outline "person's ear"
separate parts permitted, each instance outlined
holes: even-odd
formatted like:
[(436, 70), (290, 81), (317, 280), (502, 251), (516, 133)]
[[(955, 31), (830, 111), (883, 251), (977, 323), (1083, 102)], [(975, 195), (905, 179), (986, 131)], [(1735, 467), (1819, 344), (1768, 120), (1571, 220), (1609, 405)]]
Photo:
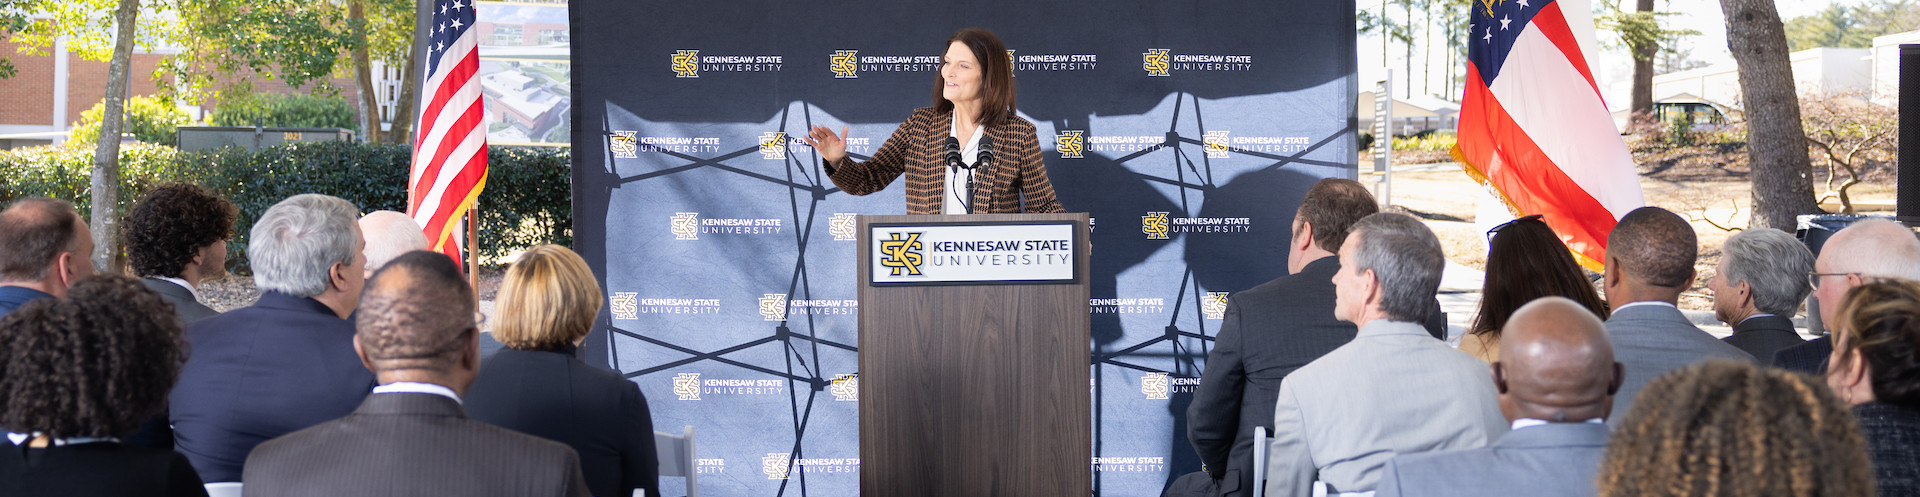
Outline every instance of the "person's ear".
[(465, 336), (463, 340), (467, 343), (463, 348), (461, 359), (462, 367), (469, 371), (478, 371), (481, 365), (481, 361), (479, 331), (477, 327), (469, 327), (463, 332)]
[(329, 267), (329, 284), (332, 288), (345, 291), (345, 284), (347, 280), (345, 271), (349, 269), (363, 271), (363, 268), (348, 268), (346, 264), (338, 262), (334, 262)]
[(1605, 258), (1605, 265), (1603, 269), (1603, 287), (1608, 288), (1614, 287), (1618, 285), (1622, 276), (1618, 268), (1619, 262), (1618, 258), (1609, 253)]
[(378, 374), (378, 370), (373, 365), (363, 346), (360, 336), (356, 332), (352, 341), (355, 352), (364, 367), (371, 372)]
[(1493, 382), (1496, 387), (1497, 393), (1502, 394), (1508, 393), (1508, 384), (1504, 378), (1502, 362), (1496, 361), (1490, 364)]
[(1868, 367), (1858, 348), (1845, 353), (1846, 362), (1841, 372), (1843, 382), (1846, 386), (1851, 387), (1864, 382), (1869, 374)]
[(1296, 231), (1294, 240), (1295, 248), (1302, 251), (1312, 248), (1314, 241), (1313, 226), (1308, 222), (1302, 221), (1299, 230)]
[(1738, 285), (1731, 287), (1739, 294), (1738, 301), (1745, 306), (1749, 306), (1753, 304), (1754, 295), (1751, 290), (1751, 284), (1746, 281), (1742, 281)]
[(1615, 396), (1624, 383), (1624, 366), (1617, 361), (1612, 364), (1612, 373), (1607, 390), (1608, 396)]
[(1698, 275), (1698, 270), (1690, 270), (1688, 276), (1685, 281), (1680, 287), (1682, 290), (1692, 288), (1694, 282)]
[(56, 259), (56, 265), (54, 269), (60, 283), (64, 287), (71, 287), (73, 283), (72, 278), (73, 273), (71, 270), (73, 258), (71, 252), (61, 252)]

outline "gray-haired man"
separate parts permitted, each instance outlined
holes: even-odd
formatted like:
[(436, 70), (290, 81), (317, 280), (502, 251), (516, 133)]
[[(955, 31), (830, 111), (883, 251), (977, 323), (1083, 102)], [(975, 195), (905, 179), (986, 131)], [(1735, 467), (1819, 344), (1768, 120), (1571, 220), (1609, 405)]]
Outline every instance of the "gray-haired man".
[(1777, 351), (1804, 343), (1790, 320), (1812, 289), (1806, 276), (1813, 271), (1815, 258), (1805, 245), (1791, 235), (1777, 229), (1761, 228), (1745, 230), (1729, 238), (1723, 245), (1721, 258), (1715, 273), (1706, 283), (1713, 293), (1716, 318), (1732, 326), (1734, 334), (1721, 340), (1753, 355), (1762, 364), (1770, 364)]
[(176, 450), (186, 455), (205, 482), (239, 481), (246, 456), (260, 442), (349, 414), (375, 386), (374, 375), (363, 367), (353, 347), (354, 325), (348, 318), (356, 308), (364, 282), (363, 239), (356, 223), (359, 211), (351, 202), (325, 195), (305, 194), (286, 199), (267, 210), (251, 229), (247, 251), (261, 297), (255, 304), (196, 322), (187, 331), (192, 353), (171, 396), (171, 420), (175, 430)]

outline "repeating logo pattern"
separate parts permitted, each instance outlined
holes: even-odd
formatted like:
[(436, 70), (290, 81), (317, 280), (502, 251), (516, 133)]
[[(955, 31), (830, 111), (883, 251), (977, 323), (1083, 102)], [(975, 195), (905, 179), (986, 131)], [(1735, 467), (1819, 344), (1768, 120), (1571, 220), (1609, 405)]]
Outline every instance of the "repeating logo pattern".
[(1148, 399), (1159, 400), (1169, 399), (1171, 391), (1171, 382), (1167, 373), (1156, 372), (1142, 376), (1141, 381), (1141, 391)]
[(679, 373), (673, 379), (673, 391), (680, 401), (696, 401), (701, 400), (701, 385), (699, 373)]
[(1206, 319), (1217, 320), (1224, 319), (1225, 314), (1228, 307), (1228, 292), (1206, 292), (1201, 299), (1201, 309)]
[(843, 374), (835, 377), (830, 386), (830, 393), (834, 396), (836, 401), (858, 401), (858, 374)]
[(699, 50), (677, 50), (671, 57), (671, 64), (670, 68), (674, 71), (677, 78), (699, 78)]
[(1077, 159), (1084, 158), (1085, 146), (1084, 130), (1061, 130), (1056, 136), (1056, 149), (1062, 159)]
[(1143, 68), (1150, 77), (1164, 77), (1169, 76), (1170, 62), (1170, 49), (1149, 49), (1143, 55)]
[(638, 147), (637, 138), (637, 131), (631, 130), (614, 130), (610, 136), (609, 150), (612, 152), (615, 158), (637, 158)]
[(764, 294), (759, 300), (759, 312), (765, 321), (782, 321), (786, 320), (788, 301), (786, 294)]
[(783, 132), (766, 132), (761, 135), (759, 139), (759, 151), (763, 159), (772, 160), (785, 160), (787, 157), (787, 146), (788, 142), (787, 135)]
[(836, 79), (855, 79), (858, 77), (857, 70), (858, 67), (857, 50), (837, 50), (830, 55), (830, 69), (833, 73)]
[(632, 320), (638, 318), (638, 305), (637, 292), (614, 292), (610, 298), (609, 309), (614, 319)]
[(1229, 148), (1228, 131), (1209, 131), (1203, 134), (1203, 144), (1206, 157), (1217, 159), (1224, 159), (1229, 157)]
[(674, 215), (670, 221), (670, 231), (674, 235), (676, 240), (697, 240), (699, 228), (698, 213), (680, 212)]
[(789, 476), (791, 455), (786, 453), (768, 453), (762, 460), (762, 467), (763, 473), (767, 475), (769, 480), (786, 480)]
[(1169, 212), (1148, 212), (1147, 215), (1142, 217), (1142, 231), (1148, 240), (1165, 240), (1170, 239), (1169, 233), (1170, 229)]
[(905, 233), (906, 238), (902, 238), (903, 233), (890, 233), (890, 239), (881, 241), (881, 250), (883, 257), (880, 262), (882, 266), (890, 269), (890, 276), (900, 276), (904, 270), (907, 275), (916, 276), (921, 275), (920, 265), (923, 261), (924, 256), (923, 252), (924, 246), (918, 239), (923, 233), (915, 233)]
[(854, 213), (835, 213), (829, 220), (829, 232), (835, 241), (853, 241), (857, 240), (856, 226), (857, 226), (857, 215)]

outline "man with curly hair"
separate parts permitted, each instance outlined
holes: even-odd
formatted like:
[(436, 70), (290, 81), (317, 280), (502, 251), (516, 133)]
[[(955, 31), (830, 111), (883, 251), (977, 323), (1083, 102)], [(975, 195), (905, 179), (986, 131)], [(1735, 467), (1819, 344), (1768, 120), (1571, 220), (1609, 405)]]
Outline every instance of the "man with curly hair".
[(173, 305), (184, 325), (218, 313), (200, 302), (197, 287), (200, 282), (224, 276), (227, 251), (226, 242), (238, 212), (233, 204), (199, 186), (185, 183), (170, 183), (153, 188), (137, 201), (128, 214), (123, 230), (126, 251), (134, 273), (144, 279), (143, 283)]
[(79, 279), (94, 274), (94, 269), (89, 259), (95, 244), (85, 221), (70, 202), (44, 197), (33, 197), (15, 201), (5, 210), (0, 212), (0, 317), (31, 301), (51, 297), (63, 297), (69, 287)]

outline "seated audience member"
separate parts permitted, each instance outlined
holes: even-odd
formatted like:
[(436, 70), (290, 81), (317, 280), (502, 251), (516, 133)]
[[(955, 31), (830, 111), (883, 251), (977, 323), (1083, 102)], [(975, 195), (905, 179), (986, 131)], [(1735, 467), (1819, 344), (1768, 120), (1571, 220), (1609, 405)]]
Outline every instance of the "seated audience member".
[(627, 496), (646, 488), (646, 495), (658, 496), (656, 452), (648, 403), (635, 384), (607, 369), (588, 365), (576, 357), (577, 346), (588, 337), (604, 298), (586, 262), (571, 250), (558, 245), (540, 245), (524, 253), (507, 269), (496, 297), (497, 311), (493, 334), (507, 346), (485, 360), (465, 399), (469, 413), (476, 420), (567, 444), (579, 454), (583, 475), (592, 494)]
[(576, 454), (568, 446), (467, 418), (461, 397), (478, 373), (480, 362), (474, 295), (456, 266), (443, 254), (419, 251), (400, 256), (381, 269), (369, 283), (356, 323), (355, 350), (363, 364), (375, 373), (380, 383), (352, 414), (262, 443), (248, 458), (244, 480), (248, 496), (405, 496), (428, 495), (469, 496), (588, 496)]
[(374, 385), (374, 377), (354, 356), (352, 315), (364, 283), (361, 236), (355, 223), (358, 208), (343, 199), (317, 194), (302, 194), (273, 205), (253, 224), (247, 249), (256, 284), (263, 292), (255, 304), (195, 322), (186, 335), (192, 352), (173, 392), (170, 412), (177, 450), (187, 456), (207, 482), (239, 481), (247, 454), (265, 440), (349, 414)]
[[(1859, 221), (1836, 233), (1824, 243), (1809, 277), (1823, 323), (1831, 323), (1837, 320), (1837, 311), (1847, 290), (1872, 277), (1893, 278), (1920, 281), (1920, 240), (1916, 240), (1912, 230), (1883, 218), (1870, 218)], [(1777, 352), (1772, 364), (1777, 367), (1817, 375), (1825, 372), (1833, 347), (1829, 336), (1822, 336)]]
[(0, 355), (0, 423), (24, 433), (12, 433), (4, 454), (0, 454), (0, 496), (206, 496), (201, 480), (184, 455), (168, 450), (123, 444), (116, 438), (133, 432), (142, 421), (162, 410), (184, 354), (180, 329), (170, 305), (132, 278), (104, 274), (79, 280), (64, 299), (42, 299), (21, 307), (0, 323), (0, 343), (9, 344)]
[(1500, 408), (1513, 429), (1488, 447), (1397, 456), (1386, 465), (1378, 497), (1526, 495), (1535, 496), (1596, 496), (1594, 483), (1609, 435), (1603, 419), (1610, 410), (1611, 398), (1622, 379), (1621, 364), (1614, 362), (1602, 321), (1584, 304), (1560, 297), (1543, 297), (1518, 309), (1505, 324), (1505, 355), (1491, 366)]
[(1813, 377), (1733, 360), (1715, 360), (1678, 369), (1649, 382), (1630, 412), (1620, 421), (1609, 442), (1597, 483), (1601, 497), (1853, 497), (1873, 495), (1873, 482), (1859, 427), (1830, 389), (1821, 387)]
[(0, 317), (30, 301), (43, 298), (64, 296), (68, 287), (79, 279), (93, 274), (94, 269), (90, 261), (94, 243), (87, 224), (70, 203), (56, 199), (36, 197), (15, 201), (4, 211), (0, 211)]
[(123, 230), (128, 260), (135, 274), (173, 306), (183, 322), (189, 324), (218, 313), (199, 301), (197, 286), (201, 281), (217, 278), (225, 274), (226, 242), (236, 218), (237, 209), (229, 202), (196, 185), (180, 183), (156, 186), (140, 198), (129, 211)]
[(1713, 277), (1708, 280), (1707, 286), (1713, 293), (1716, 319), (1733, 326), (1733, 334), (1722, 340), (1749, 353), (1763, 365), (1770, 365), (1779, 350), (1803, 343), (1791, 320), (1811, 289), (1807, 276), (1814, 268), (1814, 256), (1803, 244), (1791, 235), (1777, 229), (1760, 228), (1742, 231), (1728, 239), (1723, 245), (1721, 259)]
[(1340, 271), (1333, 276), (1336, 292), (1335, 316), (1359, 326), (1355, 339), (1288, 375), (1281, 383), (1276, 403), (1266, 496), (1311, 496), (1316, 479), (1325, 484), (1327, 494), (1374, 491), (1386, 462), (1397, 454), (1481, 447), (1510, 429), (1502, 416), (1486, 364), (1435, 339), (1419, 324), (1427, 318), (1445, 262), (1436, 236), (1419, 221), (1403, 214), (1381, 213), (1359, 220), (1339, 251)]
[(389, 261), (405, 253), (417, 250), (430, 250), (429, 243), (421, 227), (411, 218), (402, 213), (388, 210), (370, 212), (359, 219), (358, 223), (362, 232), (366, 238), (365, 253), (365, 272), (368, 277)]
[(1541, 297), (1558, 296), (1571, 299), (1586, 307), (1600, 320), (1608, 318), (1608, 307), (1564, 244), (1549, 226), (1536, 215), (1519, 218), (1490, 230), (1489, 249), (1480, 307), (1467, 335), (1460, 338), (1459, 349), (1487, 362), (1499, 361), (1501, 333), (1508, 318), (1518, 308)]
[(1608, 423), (1617, 423), (1635, 401), (1635, 396), (1648, 381), (1669, 371), (1710, 359), (1731, 359), (1755, 362), (1751, 355), (1718, 339), (1695, 326), (1676, 306), (1680, 294), (1692, 285), (1697, 254), (1697, 236), (1688, 222), (1669, 211), (1655, 207), (1644, 207), (1631, 211), (1618, 222), (1610, 234), (1604, 280), (1607, 300), (1612, 305), (1612, 315), (1606, 322), (1615, 357), (1625, 368), (1625, 380), (1613, 403)]
[(1859, 418), (1881, 496), (1920, 496), (1920, 284), (1903, 280), (1887, 279), (1860, 284), (1849, 291), (1835, 321), (1828, 323), (1835, 328), (1835, 349), (1829, 362), (1826, 381)]
[[(1331, 278), (1339, 269), (1338, 252), (1354, 222), (1378, 211), (1378, 203), (1365, 186), (1351, 180), (1332, 178), (1319, 181), (1308, 189), (1293, 219), (1287, 275), (1233, 295), (1203, 372), (1201, 383), (1187, 412), (1188, 437), (1207, 470), (1182, 476), (1165, 493), (1170, 496), (1244, 496), (1253, 494), (1253, 433), (1256, 426), (1270, 429), (1278, 386), (1288, 374), (1353, 339), (1356, 325), (1334, 318), (1335, 291)], [(1437, 338), (1446, 336), (1445, 316), (1434, 310), (1426, 321), (1427, 331)]]

